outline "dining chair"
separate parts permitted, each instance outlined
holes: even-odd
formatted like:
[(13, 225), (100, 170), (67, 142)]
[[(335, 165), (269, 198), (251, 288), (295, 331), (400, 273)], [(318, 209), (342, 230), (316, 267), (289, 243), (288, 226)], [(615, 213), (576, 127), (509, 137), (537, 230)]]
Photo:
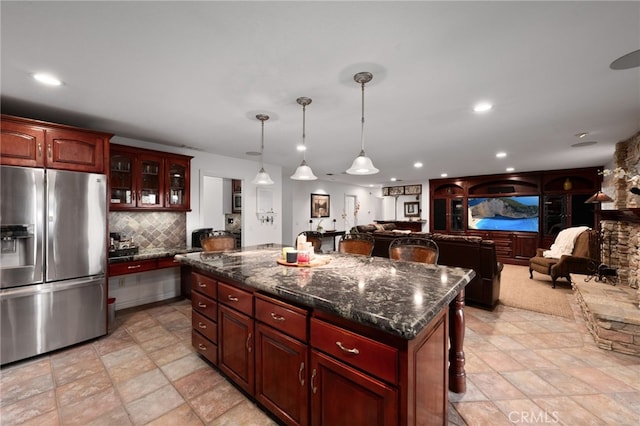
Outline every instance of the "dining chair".
[(439, 249), (437, 245), (432, 239), (413, 237), (403, 237), (393, 240), (389, 246), (389, 258), (394, 260), (409, 261), (433, 264), (437, 264), (439, 252)]
[(306, 241), (312, 243), (314, 249), (314, 253), (319, 253), (321, 252), (322, 240), (322, 235), (320, 232), (312, 231), (303, 231), (298, 234), (298, 236), (303, 235), (307, 236), (306, 237)]
[(374, 246), (374, 238), (372, 235), (365, 233), (349, 233), (342, 236), (339, 241), (338, 252), (341, 253), (358, 254), (360, 255), (371, 256)]
[(231, 250), (235, 250), (235, 236), (231, 232), (220, 230), (212, 230), (214, 231), (209, 231), (203, 234), (200, 239), (201, 245), (205, 252), (217, 252)]

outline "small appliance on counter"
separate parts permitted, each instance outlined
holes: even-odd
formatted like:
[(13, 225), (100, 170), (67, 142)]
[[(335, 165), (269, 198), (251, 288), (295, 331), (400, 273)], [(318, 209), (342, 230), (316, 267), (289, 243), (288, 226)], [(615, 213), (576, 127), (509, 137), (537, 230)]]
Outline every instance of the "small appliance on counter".
[(209, 232), (213, 231), (213, 228), (201, 228), (199, 229), (195, 229), (192, 233), (192, 240), (191, 244), (192, 248), (202, 248), (202, 246), (200, 240), (201, 237)]
[(133, 237), (127, 238), (123, 238), (120, 233), (110, 233), (110, 243), (108, 257), (110, 258), (136, 255), (139, 251), (139, 247), (134, 244)]

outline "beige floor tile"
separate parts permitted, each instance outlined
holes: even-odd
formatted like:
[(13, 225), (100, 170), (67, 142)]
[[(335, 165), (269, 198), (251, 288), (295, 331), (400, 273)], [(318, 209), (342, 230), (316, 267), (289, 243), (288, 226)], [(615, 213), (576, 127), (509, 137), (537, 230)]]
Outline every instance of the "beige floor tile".
[(157, 390), (158, 389), (170, 384), (169, 381), (163, 373), (159, 369), (155, 368), (146, 372), (122, 382), (117, 385), (117, 388), (121, 398), (124, 403), (129, 403)]
[(146, 352), (151, 352), (170, 346), (177, 344), (179, 340), (176, 336), (171, 333), (167, 332), (167, 334), (151, 339), (140, 342), (140, 347)]
[(186, 400), (190, 400), (207, 391), (215, 387), (225, 379), (222, 375), (212, 368), (208, 366), (205, 366), (175, 381), (173, 384), (178, 391)]
[(510, 425), (512, 424), (506, 416), (490, 401), (481, 401), (479, 402), (458, 402), (454, 403), (454, 406), (463, 419), (473, 419), (470, 424), (468, 420), (464, 420), (469, 424), (475, 426), (497, 426)]
[(88, 344), (75, 346), (55, 352), (51, 356), (51, 364), (53, 369), (62, 369), (62, 368), (75, 365), (79, 363), (97, 359), (98, 355), (95, 351), (92, 345)]
[(17, 377), (5, 384), (0, 385), (0, 407), (17, 402), (18, 401), (54, 389), (54, 382), (51, 372), (46, 372), (43, 374), (35, 377), (30, 374), (27, 374), (24, 380), (18, 381)]
[[(30, 419), (20, 424), (22, 426), (59, 426), (60, 422), (59, 415), (57, 410), (53, 410), (36, 417)], [(2, 420), (0, 417), (0, 422)]]
[(561, 395), (561, 392), (552, 385), (531, 371), (515, 371), (511, 372), (503, 372), (502, 375), (512, 384), (529, 397), (536, 396)]
[(248, 400), (236, 405), (210, 423), (211, 426), (233, 426), (237, 425), (250, 426), (274, 426), (278, 424), (259, 409), (252, 403)]
[(162, 370), (171, 381), (175, 381), (187, 375), (208, 365), (197, 353), (192, 353), (187, 355), (161, 367)]
[(566, 372), (590, 385), (598, 391), (602, 393), (625, 392), (631, 392), (635, 390), (634, 388), (615, 378), (596, 368), (571, 368), (566, 370)]
[(174, 426), (178, 425), (183, 426), (196, 426), (204, 424), (199, 418), (195, 412), (191, 409), (189, 405), (185, 403), (165, 414), (147, 424), (147, 426)]
[(108, 369), (108, 372), (114, 383), (122, 383), (148, 371), (155, 369), (157, 367), (150, 358), (145, 355), (145, 356), (138, 357), (130, 362), (121, 363)]
[(501, 372), (507, 371), (522, 370), (526, 368), (515, 359), (505, 352), (498, 351), (480, 352), (476, 351), (476, 354), (479, 358), (496, 371)]
[(60, 407), (60, 417), (64, 425), (84, 425), (108, 413), (122, 405), (121, 401), (113, 388), (109, 388), (69, 405)]
[(602, 394), (588, 395), (573, 396), (572, 399), (601, 419), (607, 424), (616, 425), (637, 425), (640, 420), (638, 414), (627, 408), (614, 399)]
[(130, 332), (135, 340), (140, 343), (159, 338), (168, 336), (172, 335), (162, 325), (156, 324), (154, 326), (135, 331), (136, 332)]
[(117, 366), (125, 363), (129, 363), (133, 362), (137, 359), (145, 356), (145, 352), (137, 344), (132, 346), (128, 346), (113, 352), (107, 354), (101, 357), (101, 359), (107, 369), (110, 369)]
[(95, 374), (104, 371), (104, 366), (100, 359), (96, 356), (84, 360), (79, 361), (73, 364), (69, 364), (64, 366), (53, 366), (53, 375), (56, 385), (60, 386)]
[(204, 422), (209, 423), (229, 410), (234, 406), (243, 402), (247, 399), (234, 387), (228, 381), (223, 381), (210, 390), (190, 400), (189, 403)]
[(490, 373), (469, 374), (466, 380), (473, 382), (479, 390), (480, 388), (488, 399), (494, 401), (499, 400), (510, 399), (525, 398), (524, 394), (498, 373), (494, 372)]
[(188, 344), (182, 342), (148, 353), (148, 355), (158, 366), (162, 366), (192, 353), (194, 353), (194, 350), (191, 345), (189, 340)]
[(555, 420), (549, 424), (559, 424), (567, 426), (588, 425), (603, 425), (603, 421), (569, 397), (565, 396), (554, 397), (534, 398), (533, 401), (544, 410), (551, 419)]
[(4, 406), (0, 412), (1, 420), (3, 425), (15, 425), (32, 420), (45, 414), (56, 410), (55, 390), (49, 390)]
[(112, 382), (107, 372), (103, 370), (97, 373), (57, 387), (56, 392), (57, 399), (60, 406), (64, 406), (72, 404), (80, 400), (104, 390), (112, 387)]
[(525, 425), (532, 424), (555, 424), (557, 421), (553, 414), (546, 411), (529, 399), (512, 399), (510, 400), (502, 400), (494, 401), (494, 403), (507, 418), (511, 423), (516, 425), (521, 424)]
[(578, 378), (569, 374), (563, 370), (557, 369), (545, 369), (543, 370), (536, 370), (534, 373), (560, 391), (560, 393), (566, 396), (598, 393), (594, 388)]
[(50, 358), (45, 356), (46, 357), (18, 362), (2, 368), (0, 371), (0, 386), (3, 388), (11, 386), (16, 383), (19, 383), (33, 378), (52, 373)]
[(127, 411), (134, 425), (143, 425), (166, 414), (179, 406), (183, 405), (185, 401), (172, 385), (167, 385), (159, 389), (125, 405)]
[(89, 421), (82, 426), (131, 426), (132, 424), (129, 415), (126, 411), (123, 405), (120, 405), (100, 415), (94, 419)]

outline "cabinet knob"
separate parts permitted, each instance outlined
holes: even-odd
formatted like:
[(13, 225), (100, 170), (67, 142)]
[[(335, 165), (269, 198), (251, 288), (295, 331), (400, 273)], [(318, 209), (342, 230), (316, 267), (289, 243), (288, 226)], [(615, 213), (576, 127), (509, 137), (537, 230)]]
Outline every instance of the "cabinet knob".
[(234, 302), (238, 302), (239, 300), (238, 298), (231, 295), (228, 295), (228, 300)]
[(199, 349), (203, 351), (206, 351), (207, 350), (206, 346), (200, 343), (199, 342), (198, 347)]
[(198, 322), (198, 327), (202, 329), (206, 329), (207, 328), (206, 324), (202, 323), (203, 322)]
[(304, 379), (303, 375), (304, 367), (304, 362), (301, 362), (298, 375), (299, 383), (300, 381), (301, 386), (304, 386)]
[(206, 288), (207, 287), (206, 283), (205, 283), (198, 281), (198, 286), (202, 288)]
[(202, 308), (206, 308), (207, 306), (207, 305), (201, 302), (198, 302), (198, 307)]

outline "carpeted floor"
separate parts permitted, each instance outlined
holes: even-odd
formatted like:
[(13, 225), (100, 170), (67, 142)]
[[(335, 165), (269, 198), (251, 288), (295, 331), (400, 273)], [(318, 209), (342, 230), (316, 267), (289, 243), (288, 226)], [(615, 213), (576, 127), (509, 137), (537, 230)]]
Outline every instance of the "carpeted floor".
[[(552, 282), (550, 277), (534, 272), (533, 279), (529, 278), (528, 266), (524, 266), (505, 264), (501, 276), (501, 286), (499, 300), (502, 305), (569, 318), (575, 317), (567, 299), (575, 297), (570, 284), (564, 279), (557, 279), (556, 288), (552, 288)], [(574, 275), (573, 280), (581, 280), (585, 278), (580, 275)]]

